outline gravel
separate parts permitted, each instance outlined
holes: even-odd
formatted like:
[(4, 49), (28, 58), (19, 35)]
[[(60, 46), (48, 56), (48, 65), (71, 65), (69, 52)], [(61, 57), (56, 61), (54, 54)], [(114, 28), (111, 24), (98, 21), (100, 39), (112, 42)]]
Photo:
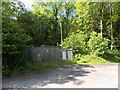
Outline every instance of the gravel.
[(70, 65), (63, 67), (55, 69), (50, 69), (52, 70), (33, 72), (29, 73), (20, 75), (18, 76), (14, 76), (3, 79), (2, 83), (2, 87), (5, 88), (118, 88), (118, 64), (103, 64), (101, 65)]

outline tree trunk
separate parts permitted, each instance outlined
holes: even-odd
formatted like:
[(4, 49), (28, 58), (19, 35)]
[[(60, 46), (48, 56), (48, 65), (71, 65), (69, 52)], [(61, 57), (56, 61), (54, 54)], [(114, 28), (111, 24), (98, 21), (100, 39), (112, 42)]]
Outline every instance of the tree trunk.
[(111, 50), (113, 50), (114, 40), (113, 36), (113, 32), (112, 21), (112, 3), (110, 3), (110, 24), (111, 36)]
[(101, 1), (100, 7), (101, 5), (100, 10), (100, 24), (101, 36), (103, 36), (103, 3)]

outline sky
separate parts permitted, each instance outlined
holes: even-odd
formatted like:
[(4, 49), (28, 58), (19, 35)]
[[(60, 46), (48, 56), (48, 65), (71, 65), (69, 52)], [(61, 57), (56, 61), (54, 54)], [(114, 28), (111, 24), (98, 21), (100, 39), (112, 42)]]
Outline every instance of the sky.
[(33, 0), (19, 0), (24, 3), (27, 10), (31, 10), (32, 8)]

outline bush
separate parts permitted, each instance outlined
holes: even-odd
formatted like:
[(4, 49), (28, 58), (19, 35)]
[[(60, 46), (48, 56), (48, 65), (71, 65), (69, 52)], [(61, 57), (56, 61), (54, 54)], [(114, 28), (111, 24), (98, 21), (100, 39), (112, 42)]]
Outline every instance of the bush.
[(63, 40), (65, 41), (60, 45), (64, 48), (73, 48), (73, 52), (74, 54), (78, 53), (85, 54), (89, 51), (87, 51), (87, 45), (86, 47), (87, 43), (86, 42), (87, 38), (87, 34), (86, 34), (83, 32), (78, 30), (78, 32), (76, 33), (74, 33), (69, 37)]
[(70, 37), (66, 38), (62, 44), (60, 45), (64, 48), (73, 48), (73, 51), (75, 60), (79, 60), (82, 63), (91, 63), (96, 62), (96, 64), (98, 60), (98, 63), (103, 63), (101, 62), (105, 63), (106, 61), (105, 59), (101, 58), (107, 50), (108, 48), (108, 42), (109, 40), (105, 38), (102, 37), (100, 33), (93, 32), (89, 34), (89, 35), (90, 36), (88, 40), (88, 35), (83, 32), (84, 31), (78, 31), (77, 33), (73, 33)]
[(98, 56), (94, 54), (89, 54), (91, 55), (85, 55), (81, 57), (79, 61), (80, 63), (84, 63), (97, 64), (102, 64), (107, 63), (109, 62), (104, 59), (105, 58), (98, 57)]
[(75, 60), (80, 60), (82, 56), (81, 54), (75, 54), (74, 57)]
[(105, 59), (111, 62), (114, 62), (119, 63), (120, 61), (120, 51), (118, 50), (107, 50), (103, 56)]
[(99, 56), (102, 56), (104, 53), (108, 48), (108, 42), (109, 40), (105, 38), (102, 37), (100, 33), (92, 32), (90, 36), (90, 38), (88, 42), (87, 41), (89, 50), (90, 53), (95, 54)]
[(10, 74), (9, 66), (7, 65), (3, 65), (2, 68), (2, 75), (4, 79), (5, 76), (9, 76)]
[(66, 38), (62, 44), (60, 45), (64, 48), (73, 48), (73, 53), (76, 54), (78, 54), (74, 57), (79, 57), (77, 56), (79, 54), (84, 55), (91, 54), (89, 53), (95, 54), (99, 56), (102, 56), (104, 53), (108, 48), (108, 42), (109, 40), (105, 38), (102, 37), (100, 33), (98, 33), (94, 32), (90, 33), (90, 37), (88, 40), (88, 35), (81, 31), (78, 31), (78, 33), (73, 33), (70, 37)]
[(115, 42), (115, 46), (119, 51), (120, 49), (120, 32), (118, 36), (114, 38)]

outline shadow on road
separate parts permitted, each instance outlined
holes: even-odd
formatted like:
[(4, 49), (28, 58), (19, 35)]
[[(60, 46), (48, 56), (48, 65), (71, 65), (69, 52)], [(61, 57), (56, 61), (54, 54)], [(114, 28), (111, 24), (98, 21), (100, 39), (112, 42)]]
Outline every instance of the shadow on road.
[(42, 72), (40, 71), (29, 73), (16, 77), (10, 78), (4, 81), (3, 82), (3, 88), (11, 87), (11, 88), (15, 87), (13, 88), (36, 88), (34, 87), (39, 88), (45, 86), (49, 84), (56, 84), (54, 85), (58, 84), (60, 85), (68, 83), (72, 83), (72, 85), (79, 85), (85, 82), (81, 80), (81, 78), (89, 75), (89, 73), (93, 72), (93, 71), (89, 69), (95, 68), (93, 66), (89, 65), (68, 65), (66, 66), (60, 68), (54, 69), (53, 69), (46, 71), (42, 71)]
[(90, 67), (88, 68), (95, 68), (93, 66), (89, 65), (75, 65), (73, 66), (69, 65), (58, 69), (52, 70), (49, 71), (47, 76), (45, 76), (46, 78), (41, 81), (41, 85), (39, 82), (35, 84), (36, 86), (36, 84), (42, 86), (44, 86), (48, 84), (64, 84), (68, 82), (73, 81), (73, 84), (78, 85), (82, 84), (84, 81), (82, 81), (79, 79), (76, 78), (79, 77), (83, 77), (89, 75), (87, 74), (92, 72), (85, 69), (86, 68)]

